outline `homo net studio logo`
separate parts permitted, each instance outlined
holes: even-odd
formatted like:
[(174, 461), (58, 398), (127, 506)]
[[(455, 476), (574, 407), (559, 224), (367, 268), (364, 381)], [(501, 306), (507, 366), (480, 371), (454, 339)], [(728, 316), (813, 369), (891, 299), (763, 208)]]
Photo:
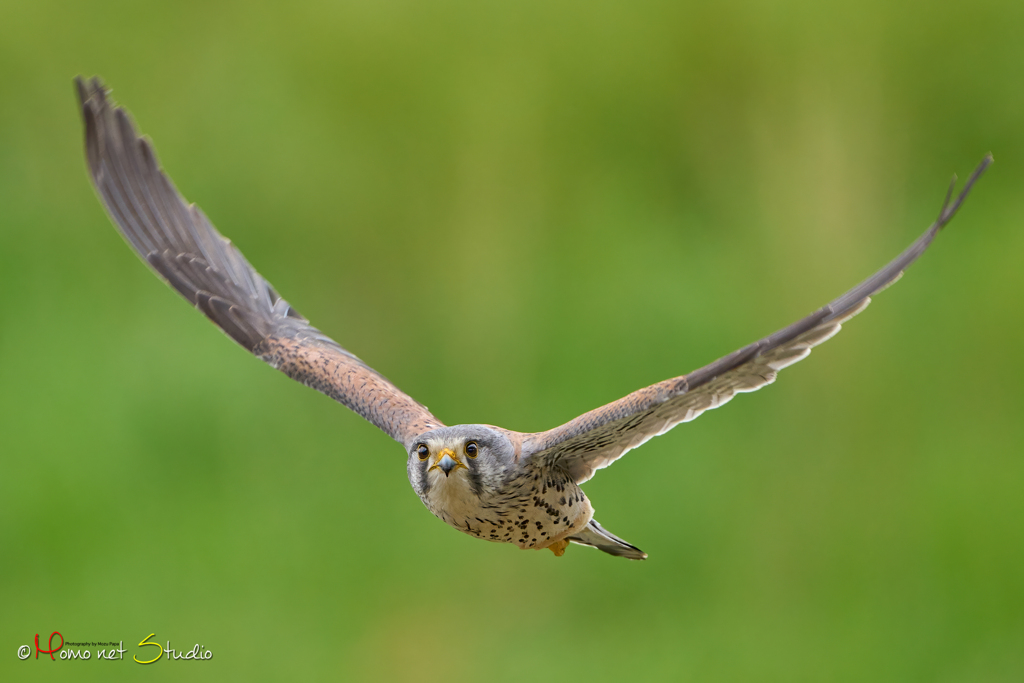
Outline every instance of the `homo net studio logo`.
[(17, 648), (17, 657), (21, 660), (28, 660), (32, 658), (39, 660), (41, 655), (46, 655), (53, 661), (83, 660), (130, 661), (144, 665), (153, 664), (160, 661), (177, 661), (181, 660), (204, 661), (212, 659), (213, 652), (198, 642), (189, 650), (180, 650), (171, 647), (171, 641), (167, 640), (165, 645), (153, 640), (156, 634), (152, 632), (138, 643), (139, 651), (126, 660), (124, 655), (128, 652), (123, 646), (123, 640), (115, 641), (66, 641), (58, 630), (51, 633), (44, 650), (40, 643), (40, 635), (35, 633), (34, 646), (22, 645)]

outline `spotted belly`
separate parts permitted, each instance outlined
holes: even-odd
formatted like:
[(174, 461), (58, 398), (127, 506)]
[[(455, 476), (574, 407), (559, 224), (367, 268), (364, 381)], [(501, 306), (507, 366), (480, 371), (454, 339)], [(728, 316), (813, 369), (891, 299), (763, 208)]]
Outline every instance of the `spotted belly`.
[(444, 500), (439, 496), (426, 496), (422, 500), (435, 516), (457, 529), (475, 537), (494, 542), (512, 543), (523, 549), (542, 549), (583, 529), (593, 516), (593, 509), (584, 493), (566, 473), (559, 471), (542, 474), (526, 471), (493, 493), (472, 500)]

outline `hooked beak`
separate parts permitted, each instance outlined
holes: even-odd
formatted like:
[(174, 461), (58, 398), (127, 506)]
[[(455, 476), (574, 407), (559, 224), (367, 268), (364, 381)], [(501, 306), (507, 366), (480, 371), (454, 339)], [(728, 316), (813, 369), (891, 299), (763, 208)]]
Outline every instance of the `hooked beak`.
[(433, 464), (428, 470), (439, 469), (444, 472), (445, 476), (448, 477), (452, 471), (460, 467), (469, 469), (465, 465), (456, 458), (455, 453), (450, 449), (446, 448), (441, 450)]

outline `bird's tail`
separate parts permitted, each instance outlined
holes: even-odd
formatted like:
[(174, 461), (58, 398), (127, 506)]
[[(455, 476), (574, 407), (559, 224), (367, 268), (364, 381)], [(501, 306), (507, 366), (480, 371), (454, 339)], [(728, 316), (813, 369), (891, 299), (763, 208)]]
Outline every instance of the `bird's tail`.
[(647, 554), (627, 542), (604, 529), (599, 523), (592, 519), (582, 531), (566, 539), (578, 544), (594, 547), (602, 551), (613, 555), (636, 560), (642, 560), (647, 558)]

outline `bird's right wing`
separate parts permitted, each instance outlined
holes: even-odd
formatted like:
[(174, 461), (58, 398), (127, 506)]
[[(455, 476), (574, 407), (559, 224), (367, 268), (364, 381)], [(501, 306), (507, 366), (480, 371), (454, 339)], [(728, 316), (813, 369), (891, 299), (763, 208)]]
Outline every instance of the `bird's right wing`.
[(830, 338), (840, 330), (841, 324), (867, 307), (872, 296), (894, 282), (928, 247), (940, 229), (952, 219), (974, 183), (992, 161), (990, 154), (982, 162), (968, 180), (955, 202), (950, 204), (953, 187), (952, 183), (938, 219), (929, 229), (889, 264), (845, 294), (801, 320), (767, 337), (734, 352), (696, 371), (646, 387), (546, 432), (519, 435), (522, 440), (521, 458), (525, 465), (540, 470), (556, 467), (564, 469), (578, 484), (590, 479), (596, 470), (609, 465), (630, 450), (684, 422), (693, 420), (705, 411), (725, 404), (738, 393), (754, 391), (774, 381), (778, 371), (808, 356), (812, 348)]
[(76, 82), (85, 128), (86, 155), (93, 184), (116, 227), (136, 252), (167, 282), (241, 346), (290, 377), (337, 400), (407, 447), (418, 434), (443, 426), (430, 412), (348, 351), (310, 325), (257, 272), (230, 241), (222, 237), (197, 206), (188, 204), (161, 169), (149, 140), (138, 136), (126, 110), (111, 105), (104, 87), (97, 77), (85, 82), (79, 77)]

